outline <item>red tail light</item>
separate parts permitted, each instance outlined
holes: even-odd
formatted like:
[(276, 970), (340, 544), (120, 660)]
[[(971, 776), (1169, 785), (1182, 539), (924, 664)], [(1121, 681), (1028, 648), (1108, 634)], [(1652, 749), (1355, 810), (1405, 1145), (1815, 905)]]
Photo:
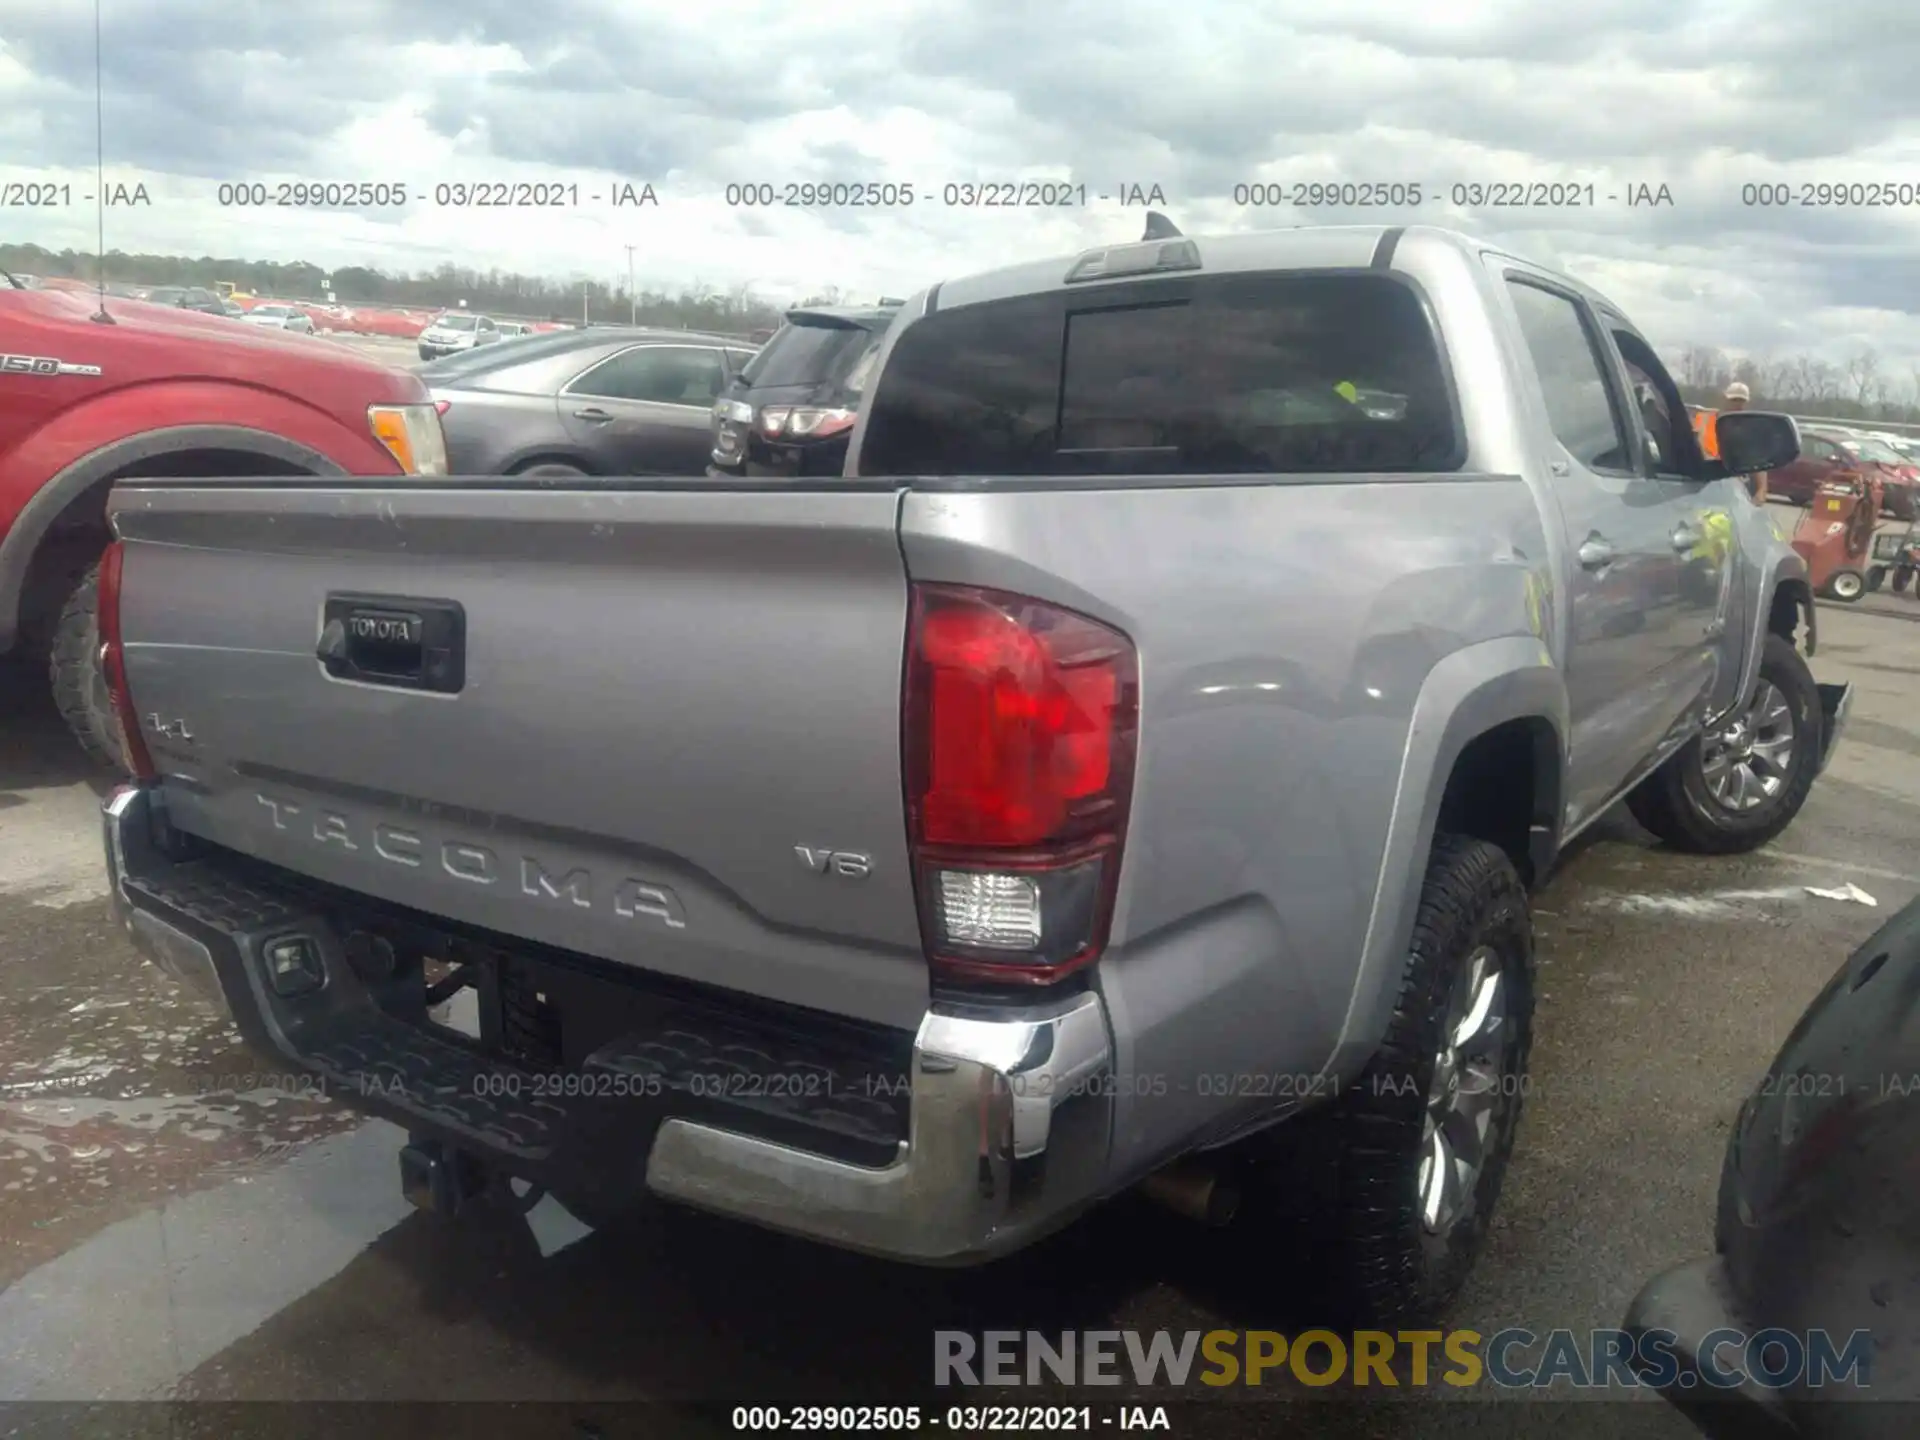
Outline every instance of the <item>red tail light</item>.
[(819, 439), (850, 431), (858, 420), (858, 411), (847, 408), (789, 407), (778, 406), (765, 408), (761, 413), (762, 431), (767, 438)]
[(933, 967), (956, 978), (1045, 985), (1098, 959), (1107, 939), (1131, 799), (1138, 712), (1138, 656), (1128, 636), (1085, 616), (1021, 596), (965, 587), (916, 585), (913, 594), (904, 701), (905, 767), (909, 829), (925, 947)]
[(136, 780), (152, 783), (159, 778), (140, 730), (126, 679), (120, 620), (120, 596), (124, 556), (123, 543), (114, 540), (104, 550), (98, 570), (96, 602), (97, 625), (101, 643), (99, 659), (115, 717), (122, 735), (123, 753)]

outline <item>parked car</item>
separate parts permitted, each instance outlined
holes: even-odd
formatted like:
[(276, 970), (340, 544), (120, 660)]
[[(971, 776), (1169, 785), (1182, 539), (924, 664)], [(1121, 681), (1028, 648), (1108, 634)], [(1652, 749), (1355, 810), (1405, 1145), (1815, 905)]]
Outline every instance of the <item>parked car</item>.
[(735, 374), (712, 408), (710, 465), (717, 474), (743, 476), (822, 476), (840, 474), (858, 413), (859, 402), (878, 357), (880, 343), (899, 308), (898, 304), (867, 308), (798, 309), (788, 313), (784, 326)]
[(1908, 457), (1878, 438), (1857, 433), (1832, 432), (1832, 437), (1847, 453), (1858, 469), (1881, 481), (1884, 495), (1883, 506), (1885, 513), (1893, 518), (1911, 522), (1920, 516), (1920, 471)]
[(499, 324), (487, 316), (457, 311), (440, 314), (422, 331), (418, 339), (418, 352), (421, 359), (429, 361), (495, 343), (502, 338)]
[(230, 318), (243, 318), (248, 312), (245, 307), (230, 299), (226, 299), (221, 302), (221, 313)]
[(315, 328), (311, 317), (296, 307), (280, 304), (259, 304), (246, 311), (242, 318), (248, 325), (311, 335)]
[[(1735, 477), (1793, 460), (1794, 422), (1765, 412), (1723, 416), (1718, 464), (1684, 441), (1681, 396), (1648, 342), (1614, 305), (1568, 278), (1443, 229), (1350, 226), (1124, 244), (947, 281), (907, 302), (888, 334), (841, 475), (736, 491), (694, 470), (637, 485), (540, 481), (457, 489), (264, 483), (231, 497), (189, 478), (116, 489), (107, 654), (139, 778), (106, 806), (111, 889), (142, 951), (217, 996), (268, 1060), (322, 1077), (340, 1103), (404, 1125), (403, 1188), (422, 1207), (454, 1210), (518, 1175), (592, 1220), (647, 1194), (899, 1260), (965, 1264), (1016, 1249), (1134, 1184), (1182, 1215), (1226, 1226), (1222, 1262), (1291, 1289), (1290, 1254), (1374, 1323), (1445, 1310), (1487, 1236), (1525, 1092), (1535, 986), (1528, 885), (1619, 797), (1676, 849), (1748, 852), (1785, 830), (1832, 749), (1850, 694), (1809, 674), (1816, 616), (1804, 566)], [(437, 1022), (435, 1006), (470, 984), (487, 996), (477, 1027)], [(1642, 380), (1659, 390), (1670, 435), (1652, 437), (1628, 397)]]
[(444, 358), (420, 369), (441, 411), (454, 470), (461, 474), (684, 474), (701, 470), (707, 460), (712, 406), (723, 385), (752, 353), (720, 337), (629, 327), (593, 327), (522, 338), (509, 344)]
[(417, 378), (343, 349), (309, 344), (198, 313), (107, 300), (112, 325), (91, 322), (100, 305), (96, 292), (12, 289), (0, 285), (0, 437), (0, 654), (26, 654), (47, 665), (58, 706), (88, 752), (111, 761), (120, 747), (98, 671), (95, 566), (108, 539), (105, 500), (111, 484), (128, 476), (389, 475), (445, 473), (444, 446), (427, 390)]
[[(1722, 1166), (1712, 1256), (1683, 1264), (1649, 1281), (1633, 1302), (1625, 1325), (1635, 1338), (1635, 1368), (1711, 1437), (1798, 1436), (1813, 1440), (1908, 1437), (1920, 1386), (1920, 1030), (1920, 900), (1901, 909), (1850, 956), (1809, 1005), (1735, 1118)], [(1768, 1364), (1764, 1347), (1743, 1343), (1765, 1332), (1790, 1339)]]
[(220, 315), (225, 313), (222, 301), (212, 291), (197, 287), (159, 287), (145, 292), (142, 297), (146, 303), (190, 310), (205, 314)]
[(535, 333), (533, 326), (527, 323), (503, 320), (495, 322), (495, 327), (501, 340), (515, 339)]
[(1809, 504), (1820, 485), (1837, 476), (1859, 470), (1858, 462), (1834, 432), (1810, 428), (1800, 428), (1801, 451), (1795, 461), (1768, 473), (1768, 487), (1771, 495), (1802, 506)]

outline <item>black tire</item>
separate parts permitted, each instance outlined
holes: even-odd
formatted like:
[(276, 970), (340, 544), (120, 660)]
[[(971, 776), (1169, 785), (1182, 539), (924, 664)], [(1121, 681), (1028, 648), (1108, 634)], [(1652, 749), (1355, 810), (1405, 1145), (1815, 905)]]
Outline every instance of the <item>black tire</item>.
[[(1484, 1244), (1508, 1163), (1524, 1098), (1534, 999), (1534, 955), (1528, 896), (1511, 859), (1495, 845), (1459, 836), (1437, 836), (1427, 866), (1405, 972), (1382, 1046), (1360, 1079), (1322, 1107), (1277, 1128), (1252, 1163), (1245, 1204), (1234, 1226), (1261, 1250), (1279, 1233), (1275, 1218), (1293, 1219), (1300, 1259), (1312, 1270), (1322, 1313), (1362, 1328), (1424, 1322), (1444, 1313), (1464, 1284)], [(1505, 1010), (1475, 1092), (1488, 1096), (1480, 1170), (1457, 1220), (1439, 1233), (1428, 1231), (1419, 1206), (1428, 1109), (1454, 989), (1479, 955), (1489, 955), (1504, 987)]]
[(1912, 582), (1914, 573), (1911, 567), (1896, 565), (1892, 570), (1889, 580), (1889, 586), (1893, 593), (1899, 594), (1905, 593)]
[(1712, 795), (1705, 769), (1709, 746), (1706, 737), (1696, 737), (1631, 792), (1626, 800), (1636, 821), (1674, 849), (1700, 854), (1731, 854), (1752, 851), (1777, 837), (1799, 813), (1816, 777), (1816, 767), (1824, 742), (1825, 720), (1818, 689), (1804, 659), (1786, 638), (1769, 634), (1763, 650), (1757, 693), (1769, 685), (1784, 699), (1794, 728), (1780, 790), (1748, 810), (1731, 808)]
[(513, 473), (520, 476), (559, 479), (564, 479), (585, 476), (588, 472), (576, 466), (559, 462), (537, 462), (520, 468)]
[(54, 701), (72, 734), (91, 759), (124, 774), (128, 770), (117, 720), (99, 663), (98, 590), (98, 561), (81, 575), (65, 601), (57, 621), (50, 652), (49, 675)]
[(1830, 598), (1846, 603), (1857, 603), (1868, 590), (1866, 578), (1858, 569), (1843, 568), (1834, 571), (1828, 580), (1825, 592)]
[(1887, 570), (1886, 566), (1874, 565), (1868, 571), (1866, 577), (1866, 588), (1869, 593), (1879, 592), (1887, 578)]

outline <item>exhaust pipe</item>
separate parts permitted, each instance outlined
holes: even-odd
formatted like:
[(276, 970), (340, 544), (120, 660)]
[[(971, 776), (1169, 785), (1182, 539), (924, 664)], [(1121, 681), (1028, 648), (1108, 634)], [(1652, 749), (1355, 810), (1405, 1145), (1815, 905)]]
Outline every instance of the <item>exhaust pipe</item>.
[(1186, 1162), (1177, 1162), (1141, 1180), (1138, 1188), (1146, 1198), (1176, 1213), (1210, 1228), (1227, 1226), (1237, 1211), (1241, 1196), (1236, 1188), (1220, 1179), (1212, 1169)]

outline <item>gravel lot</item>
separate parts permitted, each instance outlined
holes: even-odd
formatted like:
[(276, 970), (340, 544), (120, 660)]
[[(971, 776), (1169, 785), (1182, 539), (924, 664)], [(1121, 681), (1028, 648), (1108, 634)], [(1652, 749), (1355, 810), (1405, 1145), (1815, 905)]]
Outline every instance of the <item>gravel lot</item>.
[[(138, 962), (107, 916), (94, 815), (103, 781), (76, 759), (33, 674), (0, 669), (0, 1388), (0, 1400), (205, 1399), (552, 1400), (583, 1416), (628, 1399), (747, 1402), (810, 1393), (852, 1403), (926, 1385), (935, 1328), (1303, 1328), (1313, 1323), (1284, 1273), (1223, 1277), (1205, 1262), (1204, 1235), (1129, 1203), (1111, 1207), (1038, 1250), (978, 1273), (901, 1270), (691, 1215), (650, 1213), (619, 1232), (589, 1233), (547, 1201), (525, 1231), (467, 1231), (409, 1211), (397, 1192), (395, 1131), (316, 1100), (259, 1087), (223, 1023)], [(1538, 898), (1542, 976), (1534, 1091), (1490, 1249), (1453, 1319), (1476, 1329), (1612, 1325), (1647, 1274), (1709, 1248), (1713, 1193), (1729, 1118), (1799, 1012), (1850, 949), (1920, 891), (1920, 629), (1913, 601), (1822, 609), (1819, 675), (1859, 687), (1849, 739), (1796, 825), (1768, 851), (1724, 862), (1660, 854), (1625, 818), (1610, 819)], [(1683, 1437), (1693, 1433), (1658, 1403), (1566, 1404), (1548, 1418), (1517, 1405), (1436, 1405), (1379, 1413), (1343, 1405), (1305, 1432), (1419, 1436), (1490, 1433)], [(1220, 1404), (1176, 1415), (1175, 1433), (1265, 1435), (1286, 1430), (1268, 1406)], [(1854, 882), (1878, 900), (1877, 908), (1816, 898), (1806, 888)], [(678, 1410), (651, 1433), (696, 1433), (704, 1422)]]

